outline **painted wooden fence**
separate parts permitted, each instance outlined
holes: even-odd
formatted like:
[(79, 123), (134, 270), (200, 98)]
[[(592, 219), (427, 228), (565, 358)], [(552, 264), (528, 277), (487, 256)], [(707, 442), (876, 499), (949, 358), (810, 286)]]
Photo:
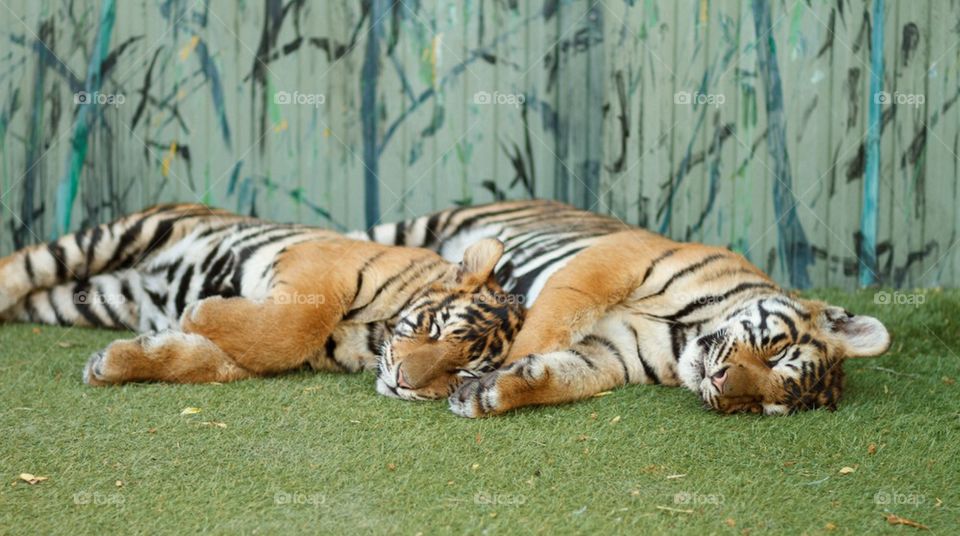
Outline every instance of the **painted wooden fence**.
[(229, 0), (1, 0), (0, 10), (0, 178), (2, 185), (1, 252), (162, 201), (201, 201), (260, 216), (349, 230), (449, 206), (531, 196), (557, 198), (683, 239), (730, 246), (790, 286), (957, 286), (960, 270), (957, 152), (960, 141), (960, 0), (580, 0), (365, 0), (361, 1)]

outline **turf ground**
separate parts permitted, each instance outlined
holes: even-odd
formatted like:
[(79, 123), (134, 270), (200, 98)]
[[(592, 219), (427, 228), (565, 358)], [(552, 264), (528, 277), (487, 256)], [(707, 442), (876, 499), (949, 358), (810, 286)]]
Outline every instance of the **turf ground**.
[[(821, 291), (815, 295), (884, 320), (895, 339), (891, 351), (881, 358), (848, 362), (847, 392), (838, 412), (817, 411), (788, 417), (720, 416), (703, 411), (693, 394), (677, 388), (634, 386), (577, 404), (516, 412), (504, 417), (473, 421), (452, 416), (442, 403), (403, 403), (374, 394), (372, 374), (354, 376), (304, 373), (225, 385), (184, 386), (152, 384), (96, 389), (82, 385), (79, 372), (88, 355), (119, 335), (113, 332), (18, 325), (0, 327), (0, 468), (0, 533), (212, 532), (217, 533), (581, 533), (610, 532), (648, 534), (666, 532), (734, 534), (909, 533), (922, 530), (888, 521), (918, 522), (939, 534), (960, 534), (960, 291), (926, 292), (921, 305), (874, 304), (874, 291), (855, 294)], [(49, 478), (32, 486), (19, 478), (20, 472)]]

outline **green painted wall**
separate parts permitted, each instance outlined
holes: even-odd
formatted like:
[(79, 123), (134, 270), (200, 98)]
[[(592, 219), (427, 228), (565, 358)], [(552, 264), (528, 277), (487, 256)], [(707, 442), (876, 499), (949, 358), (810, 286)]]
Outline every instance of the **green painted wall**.
[(794, 2), (715, 0), (420, 0), (308, 1), (146, 0), (130, 1), (4, 0), (0, 52), (0, 253), (161, 201), (200, 201), (279, 220), (293, 220), (345, 229), (406, 217), (446, 206), (534, 196), (558, 198), (687, 240), (731, 246), (790, 286), (956, 286), (960, 275), (957, 157), (960, 141), (960, 0), (813, 0)]

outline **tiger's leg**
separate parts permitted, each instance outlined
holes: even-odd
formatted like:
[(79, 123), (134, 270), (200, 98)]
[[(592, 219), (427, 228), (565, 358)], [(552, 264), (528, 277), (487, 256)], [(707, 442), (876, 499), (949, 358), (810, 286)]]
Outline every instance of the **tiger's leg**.
[(0, 320), (7, 320), (55, 325), (137, 330), (141, 319), (141, 305), (145, 301), (141, 275), (134, 270), (124, 270), (113, 273), (98, 275), (84, 281), (57, 285), (49, 289), (34, 290), (6, 311), (0, 314)]
[(92, 386), (98, 386), (143, 381), (163, 381), (179, 383), (195, 383), (226, 382), (244, 379), (256, 375), (237, 364), (226, 352), (211, 341), (198, 334), (189, 334), (173, 330), (167, 330), (159, 333), (144, 335), (131, 339), (115, 341), (89, 359), (83, 371), (84, 382)]
[(341, 290), (352, 296), (348, 278), (331, 274), (324, 280), (326, 284), (335, 283), (330, 290), (308, 294), (280, 283), (268, 299), (259, 302), (240, 297), (226, 298), (212, 296), (187, 307), (180, 320), (181, 331), (168, 331), (128, 341), (118, 341), (92, 357), (85, 369), (84, 379), (92, 385), (154, 380), (186, 383), (221, 382), (292, 370), (306, 363), (324, 344), (345, 313), (343, 296), (336, 293)]
[(541, 354), (528, 355), (502, 368), (475, 379), (467, 380), (449, 398), (450, 409), (456, 414), (467, 417), (478, 417), (498, 414), (524, 406), (557, 404), (587, 398), (600, 392), (631, 383), (645, 383), (651, 381), (639, 356), (635, 331), (619, 318), (607, 318), (602, 321), (596, 330), (568, 349)]
[(0, 260), (0, 312), (5, 311), (33, 291), (71, 282), (86, 280), (96, 275), (132, 267), (146, 257), (181, 238), (200, 225), (234, 222), (241, 217), (199, 204), (158, 206), (104, 224), (63, 236), (56, 241), (24, 248)]

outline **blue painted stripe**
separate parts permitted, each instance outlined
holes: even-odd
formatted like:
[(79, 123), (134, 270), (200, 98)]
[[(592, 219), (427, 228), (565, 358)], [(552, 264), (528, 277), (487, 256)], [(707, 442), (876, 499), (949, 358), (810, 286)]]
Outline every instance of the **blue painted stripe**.
[(868, 109), (868, 125), (866, 155), (866, 165), (863, 189), (863, 199), (860, 225), (862, 236), (859, 264), (859, 281), (861, 286), (867, 286), (877, 283), (877, 266), (876, 251), (879, 183), (880, 146), (882, 111), (882, 100), (880, 96), (883, 90), (884, 64), (883, 52), (884, 48), (883, 30), (884, 26), (884, 0), (874, 0), (872, 9), (873, 13), (871, 39), (871, 73)]

